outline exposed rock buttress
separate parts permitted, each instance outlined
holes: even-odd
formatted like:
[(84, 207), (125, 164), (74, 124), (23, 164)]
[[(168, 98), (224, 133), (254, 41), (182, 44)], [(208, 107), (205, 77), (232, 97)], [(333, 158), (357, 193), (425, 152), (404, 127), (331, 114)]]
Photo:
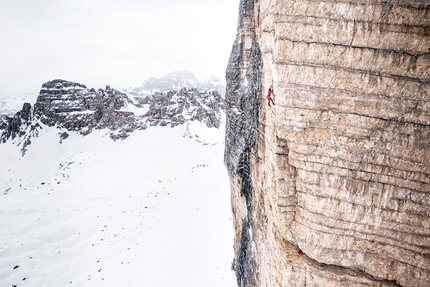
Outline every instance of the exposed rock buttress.
[(95, 90), (79, 83), (57, 79), (43, 84), (34, 107), (28, 103), (24, 104), (22, 110), (11, 117), (7, 116), (0, 117), (0, 144), (10, 139), (14, 140), (18, 136), (17, 145), (21, 147), (23, 155), (32, 138), (38, 136), (38, 131), (43, 125), (59, 127), (59, 139), (60, 143), (68, 138), (68, 133), (63, 130), (79, 133), (86, 136), (93, 131), (102, 129), (109, 132), (112, 140), (125, 139), (134, 131), (145, 129), (149, 126), (168, 126), (173, 127), (195, 121), (203, 123), (209, 128), (220, 128), (225, 107), (224, 99), (217, 91), (213, 90), (208, 91), (183, 88), (179, 90), (164, 92), (156, 92), (144, 95), (137, 95), (133, 98), (128, 94), (119, 91), (108, 86), (104, 89)]
[[(250, 1), (242, 0), (240, 4), (238, 30), (226, 73), (227, 83), (226, 99), (227, 115), (225, 162), (230, 176), (235, 232), (235, 255), (234, 266), (239, 286), (430, 286), (430, 2), (423, 0), (372, 1), (342, 0)], [(272, 82), (275, 90), (275, 105), (268, 107), (265, 95)]]

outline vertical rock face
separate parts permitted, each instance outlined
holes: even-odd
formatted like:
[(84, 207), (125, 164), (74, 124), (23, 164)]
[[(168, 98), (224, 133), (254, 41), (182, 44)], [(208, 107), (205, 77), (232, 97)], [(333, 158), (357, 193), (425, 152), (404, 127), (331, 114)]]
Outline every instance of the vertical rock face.
[(32, 113), (32, 106), (28, 103), (24, 103), (21, 111), (17, 112), (13, 117), (8, 117), (0, 118), (0, 131), (3, 130), (3, 132), (0, 137), (0, 144), (3, 140), (3, 138), (10, 138), (14, 139), (18, 135), (22, 135), (21, 126), (23, 122), (27, 123), (31, 121)]
[[(430, 3), (425, 0), (370, 1), (352, 0), (315, 1), (311, 0), (270, 0), (249, 1), (240, 2), (238, 31), (227, 70), (227, 125), (225, 161), (230, 177), (235, 231), (235, 269), (239, 286), (430, 286)], [(265, 93), (273, 82), (276, 105), (268, 107)]]

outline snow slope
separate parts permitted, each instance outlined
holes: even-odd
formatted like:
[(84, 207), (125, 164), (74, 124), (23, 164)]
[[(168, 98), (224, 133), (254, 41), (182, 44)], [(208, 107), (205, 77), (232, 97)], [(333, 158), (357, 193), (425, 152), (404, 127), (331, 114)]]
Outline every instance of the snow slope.
[[(156, 127), (134, 132), (126, 140), (114, 142), (99, 129), (84, 137), (73, 133), (59, 144), (58, 129), (43, 127), (38, 138), (34, 138), (25, 156), (21, 157), (20, 150), (10, 141), (0, 145), (0, 286), (225, 286), (236, 286), (236, 281), (231, 266), (233, 255), (233, 230), (231, 215), (228, 178), (223, 163), (224, 133), (204, 135), (205, 130), (198, 126), (179, 126), (174, 128), (166, 127)], [(205, 144), (194, 141), (200, 138)]]

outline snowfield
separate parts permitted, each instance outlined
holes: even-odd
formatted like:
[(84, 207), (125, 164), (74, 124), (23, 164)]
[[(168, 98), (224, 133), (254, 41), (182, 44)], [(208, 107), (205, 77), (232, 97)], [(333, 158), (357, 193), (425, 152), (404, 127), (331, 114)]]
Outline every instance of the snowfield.
[(231, 213), (228, 176), (223, 163), (224, 142), (224, 131), (204, 128), (198, 122), (173, 128), (167, 127), (155, 127), (133, 132), (126, 140), (113, 142), (103, 131), (95, 131), (85, 137), (69, 132), (69, 137), (60, 144), (59, 129), (43, 127), (38, 138), (34, 138), (23, 158), (21, 152), (11, 141), (0, 145), (0, 286), (187, 286), (236, 286), (236, 279), (231, 267), (233, 256), (233, 228)]

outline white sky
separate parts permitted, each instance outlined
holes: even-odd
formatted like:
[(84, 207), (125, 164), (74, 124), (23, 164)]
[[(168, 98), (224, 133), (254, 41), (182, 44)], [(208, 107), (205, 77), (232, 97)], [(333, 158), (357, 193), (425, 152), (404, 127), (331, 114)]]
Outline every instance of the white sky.
[(176, 70), (189, 70), (199, 76), (215, 75), (223, 79), (236, 33), (238, 14), (239, 0), (62, 0), (0, 0), (0, 94), (12, 94), (37, 93), (43, 83), (57, 78), (78, 82), (97, 89), (110, 85), (115, 88), (120, 89), (139, 86), (149, 76), (159, 77)]

